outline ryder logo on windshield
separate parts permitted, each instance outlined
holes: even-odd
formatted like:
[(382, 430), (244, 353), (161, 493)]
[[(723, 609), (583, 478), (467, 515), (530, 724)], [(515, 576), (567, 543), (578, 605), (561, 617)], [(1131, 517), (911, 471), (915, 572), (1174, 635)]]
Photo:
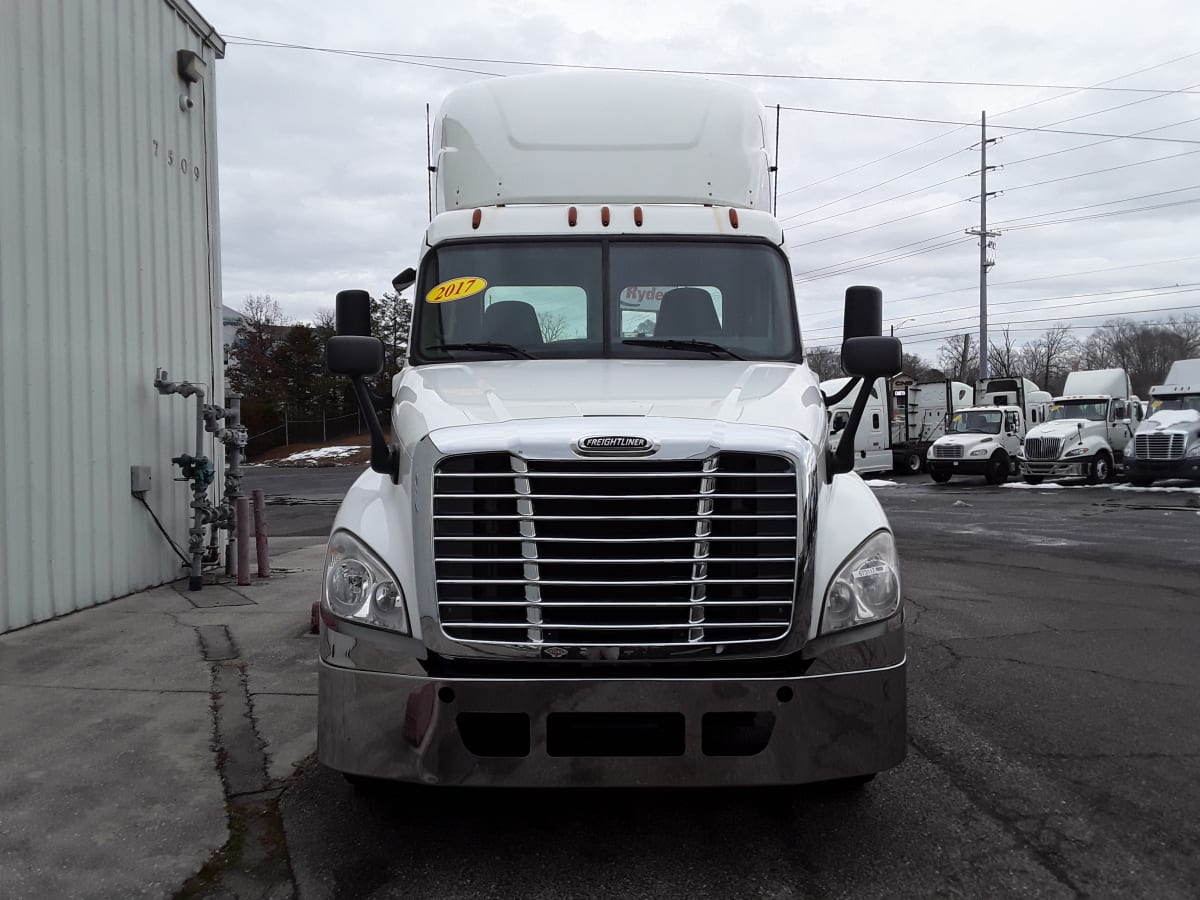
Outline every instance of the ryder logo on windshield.
[(590, 455), (640, 455), (653, 453), (656, 448), (653, 442), (648, 438), (636, 436), (605, 435), (584, 437), (578, 440), (575, 447), (577, 452)]

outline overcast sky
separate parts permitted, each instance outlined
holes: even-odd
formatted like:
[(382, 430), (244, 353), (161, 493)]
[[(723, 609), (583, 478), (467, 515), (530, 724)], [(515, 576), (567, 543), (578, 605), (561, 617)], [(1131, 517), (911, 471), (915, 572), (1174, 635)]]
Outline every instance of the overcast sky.
[[(342, 288), (390, 289), (390, 276), (414, 262), (427, 215), (424, 107), (470, 79), (538, 71), (538, 62), (873, 79), (913, 79), (1155, 89), (1166, 93), (912, 84), (758, 77), (730, 78), (751, 88), (765, 104), (977, 124), (981, 109), (998, 125), (1177, 139), (1152, 141), (995, 129), (1005, 139), (989, 149), (989, 188), (1005, 192), (988, 203), (989, 219), (1000, 227), (989, 297), (993, 329), (1009, 322), (1019, 343), (1060, 319), (1082, 329), (1119, 314), (1149, 320), (1200, 312), (1200, 120), (1200, 77), (1200, 17), (1193, 0), (967, 3), (921, 0), (897, 2), (718, 2), (661, 0), (438, 2), (279, 0), (192, 0), (231, 45), (216, 70), (225, 305), (238, 308), (247, 294), (271, 294), (293, 319), (308, 320)], [(782, 112), (778, 193), (809, 345), (833, 344), (840, 332), (841, 294), (849, 284), (878, 284), (885, 292), (885, 318), (912, 351), (932, 359), (947, 331), (977, 329), (978, 248), (962, 230), (979, 225), (978, 128), (786, 111)], [(532, 66), (430, 59), (425, 66), (309, 51), (236, 45), (234, 36), (349, 50), (526, 62)], [(1083, 221), (1013, 228), (1083, 216)]]

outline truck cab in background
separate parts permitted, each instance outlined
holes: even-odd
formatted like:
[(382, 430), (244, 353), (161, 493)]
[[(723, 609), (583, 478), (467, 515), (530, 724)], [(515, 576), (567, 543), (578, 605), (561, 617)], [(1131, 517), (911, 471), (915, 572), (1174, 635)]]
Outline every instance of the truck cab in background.
[(367, 292), (341, 291), (327, 355), (330, 371), (349, 376), (372, 435), (372, 464), (345, 496), (330, 535), (321, 602), (318, 679), (318, 759), (361, 785), (375, 779), (463, 786), (778, 785), (832, 780), (852, 787), (901, 762), (906, 752), (906, 659), (899, 565), (892, 529), (872, 491), (854, 471), (854, 438), (877, 380), (900, 372), (901, 342), (881, 335), (882, 294), (868, 286), (848, 289), (841, 354), (854, 402), (835, 450), (819, 381), (806, 363), (783, 228), (772, 214), (764, 108), (749, 90), (723, 82), (676, 76), (592, 71), (497, 78), (460, 87), (447, 97), (435, 123), (436, 213), (421, 242), (419, 265), (392, 282), (397, 289), (416, 286), (408, 364), (392, 381), (390, 437), (381, 428), (366, 381), (382, 369), (382, 343), (370, 336)]
[(1148, 416), (1139, 425), (1131, 444), (1126, 447), (1125, 466), (1129, 480), (1135, 485), (1149, 486), (1156, 480), (1182, 478), (1200, 481), (1200, 358), (1173, 362), (1165, 383), (1151, 388)]
[[(859, 427), (853, 437), (854, 470), (861, 475), (889, 472), (893, 469), (894, 462), (890, 439), (890, 416), (888, 406), (889, 380), (880, 378), (872, 385)], [(829, 405), (829, 438), (831, 446), (836, 449), (850, 419), (855, 401), (852, 394), (845, 398)], [(833, 397), (846, 388), (853, 379), (844, 377), (824, 381), (819, 385), (824, 396)]]
[(898, 403), (891, 430), (891, 445), (895, 472), (907, 474), (917, 474), (925, 467), (927, 453), (932, 444), (945, 433), (949, 418), (955, 411), (973, 405), (976, 392), (969, 384), (947, 380), (912, 384), (906, 391), (903, 404)]
[(1084, 477), (1091, 485), (1107, 482), (1113, 478), (1141, 418), (1141, 404), (1132, 392), (1128, 375), (1122, 368), (1069, 373), (1062, 395), (1053, 399), (1047, 421), (1030, 429), (1024, 440), (1020, 462), (1022, 476), (1028, 484), (1040, 484), (1045, 478)]
[(936, 440), (928, 451), (927, 468), (934, 482), (946, 483), (955, 475), (983, 475), (989, 484), (1003, 484), (1011, 474), (1016, 474), (1023, 440), (1029, 427), (1045, 420), (1051, 401), (1049, 393), (1039, 390), (1036, 384), (1024, 378), (997, 377), (980, 381), (975, 392), (978, 404), (952, 413), (944, 435)]

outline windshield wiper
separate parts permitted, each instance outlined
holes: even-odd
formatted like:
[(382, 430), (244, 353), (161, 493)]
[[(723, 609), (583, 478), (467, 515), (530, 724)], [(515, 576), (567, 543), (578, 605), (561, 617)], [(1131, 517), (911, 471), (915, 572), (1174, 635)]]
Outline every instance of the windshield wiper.
[(669, 349), (686, 350), (709, 353), (715, 356), (723, 356), (729, 359), (739, 360), (744, 359), (732, 351), (716, 343), (696, 340), (648, 339), (626, 339), (621, 342), (627, 345), (637, 345)]
[(533, 355), (522, 349), (511, 344), (498, 342), (465, 342), (461, 343), (450, 343), (432, 345), (429, 350), (442, 350), (446, 351), (463, 350), (483, 352), (489, 352), (506, 353), (513, 356), (528, 359), (537, 359)]

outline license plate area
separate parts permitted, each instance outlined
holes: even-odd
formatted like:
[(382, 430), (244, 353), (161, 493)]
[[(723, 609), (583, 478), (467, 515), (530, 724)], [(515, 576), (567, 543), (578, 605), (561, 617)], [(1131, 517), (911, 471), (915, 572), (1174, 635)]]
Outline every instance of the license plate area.
[(645, 713), (552, 713), (547, 716), (547, 754), (552, 757), (611, 757), (683, 756), (685, 751), (685, 716), (677, 712)]

